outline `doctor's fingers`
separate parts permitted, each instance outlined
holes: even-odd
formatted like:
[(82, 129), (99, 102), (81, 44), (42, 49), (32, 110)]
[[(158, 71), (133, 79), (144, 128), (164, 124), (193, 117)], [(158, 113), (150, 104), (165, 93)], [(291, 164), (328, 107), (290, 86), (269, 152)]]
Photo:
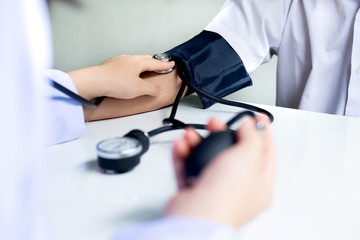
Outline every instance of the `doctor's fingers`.
[(175, 62), (173, 61), (168, 62), (166, 61), (157, 60), (151, 57), (143, 57), (140, 62), (140, 70), (141, 72), (150, 71), (165, 71), (171, 69), (175, 66)]
[(183, 159), (187, 158), (187, 157), (190, 153), (191, 150), (199, 144), (201, 140), (201, 136), (198, 134), (194, 128), (189, 127), (185, 129), (185, 133), (183, 137), (178, 141), (182, 141), (183, 143), (184, 148), (180, 149), (178, 149), (182, 151), (177, 151), (179, 157)]
[(103, 65), (108, 64), (113, 62), (122, 61), (127, 58), (133, 57), (130, 55), (120, 55), (118, 56), (112, 57), (108, 59), (107, 59), (99, 64), (99, 65)]
[(269, 119), (263, 116), (258, 116), (255, 118), (258, 124), (260, 121), (263, 125), (264, 123), (264, 129), (260, 130), (262, 137), (263, 135), (265, 145), (263, 145), (264, 156), (268, 156), (267, 157), (263, 164), (263, 168), (266, 169), (266, 177), (268, 181), (269, 184), (273, 184), (275, 180), (276, 170), (276, 148), (274, 139), (271, 128)]
[[(257, 117), (254, 119), (250, 119), (246, 121), (241, 125), (240, 129), (236, 131), (238, 141), (236, 145), (249, 151), (253, 153), (254, 157), (251, 163), (252, 164), (257, 167), (259, 171), (261, 171), (265, 178), (269, 180), (271, 184), (274, 178), (275, 172), (276, 156), (275, 151), (275, 147), (269, 121), (263, 117)], [(259, 130), (257, 126), (259, 122), (263, 125), (263, 129)]]
[(135, 66), (139, 66), (141, 64), (138, 64), (152, 58), (152, 56), (148, 55), (118, 55), (120, 56), (115, 56), (108, 59), (107, 59), (98, 65), (101, 65), (118, 62), (119, 64), (123, 64), (126, 62), (128, 62), (134, 64)]
[(226, 128), (226, 124), (219, 119), (215, 117), (214, 117), (210, 119), (206, 127), (210, 132), (215, 132), (224, 131)]
[(177, 181), (178, 187), (179, 189), (183, 187), (185, 187), (185, 183), (184, 168), (185, 160), (188, 156), (193, 148), (197, 145), (198, 145), (201, 140), (201, 138), (199, 134), (192, 128), (186, 128), (185, 131), (186, 129), (185, 135), (181, 138), (175, 141), (173, 147), (173, 162), (175, 174)]
[(271, 150), (275, 152), (275, 147), (274, 140), (271, 128), (269, 119), (267, 117), (261, 116), (260, 115), (255, 117), (256, 122), (256, 126), (258, 130), (265, 139), (266, 143), (267, 150)]

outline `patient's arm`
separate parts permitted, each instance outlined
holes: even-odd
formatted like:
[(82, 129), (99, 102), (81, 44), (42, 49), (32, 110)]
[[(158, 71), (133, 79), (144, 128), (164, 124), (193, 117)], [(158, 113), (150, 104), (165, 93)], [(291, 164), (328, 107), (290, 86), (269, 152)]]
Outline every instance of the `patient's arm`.
[(85, 121), (91, 121), (103, 119), (112, 118), (135, 114), (155, 110), (163, 107), (173, 103), (181, 84), (181, 81), (178, 75), (176, 70), (172, 72), (165, 74), (161, 74), (153, 73), (149, 72), (142, 74), (142, 78), (147, 81), (153, 82), (162, 88), (162, 91), (160, 95), (156, 96), (143, 95), (132, 99), (121, 99), (106, 97), (100, 105), (95, 109), (84, 107)]

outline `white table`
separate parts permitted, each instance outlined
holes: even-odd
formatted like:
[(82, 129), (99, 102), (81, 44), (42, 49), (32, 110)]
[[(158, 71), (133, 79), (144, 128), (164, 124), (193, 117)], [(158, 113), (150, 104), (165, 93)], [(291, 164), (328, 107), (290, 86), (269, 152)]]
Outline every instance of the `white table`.
[[(262, 106), (274, 113), (275, 121), (272, 126), (275, 137), (278, 157), (276, 185), (273, 204), (270, 208), (239, 231), (239, 239), (344, 239), (349, 240), (360, 239), (360, 119), (308, 112), (268, 106)], [(162, 134), (153, 138), (149, 151), (143, 156), (140, 164), (133, 170), (125, 174), (113, 175), (104, 174), (97, 168), (95, 146), (101, 140), (122, 135), (135, 128), (148, 131), (161, 126), (162, 119), (169, 116), (170, 108), (165, 108), (157, 111), (116, 119), (87, 123), (85, 133), (79, 140), (51, 147), (47, 151), (47, 162), (45, 167), (47, 171), (46, 204), (52, 229), (57, 239), (76, 240), (108, 239), (118, 229), (128, 224), (150, 220), (160, 216), (164, 207), (176, 190), (171, 160), (172, 141), (182, 135), (182, 130)], [(178, 109), (177, 118), (185, 122), (198, 123), (206, 123), (211, 116), (217, 116), (225, 120), (230, 119), (238, 109), (217, 104), (207, 110), (200, 109), (198, 103), (185, 100)]]

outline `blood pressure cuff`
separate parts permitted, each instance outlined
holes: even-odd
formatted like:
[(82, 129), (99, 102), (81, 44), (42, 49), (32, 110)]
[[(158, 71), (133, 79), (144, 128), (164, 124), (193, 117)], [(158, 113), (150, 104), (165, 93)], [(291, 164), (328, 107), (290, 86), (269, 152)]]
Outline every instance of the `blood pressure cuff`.
[[(207, 31), (203, 31), (198, 35), (186, 42), (166, 52), (177, 62), (177, 67), (181, 66), (186, 68), (185, 70), (188, 75), (188, 79), (191, 84), (197, 88), (215, 97), (222, 98), (242, 88), (252, 85), (252, 81), (241, 59), (232, 47), (217, 33)], [(198, 93), (204, 109), (210, 107), (214, 102)], [(189, 85), (190, 91), (194, 91)]]

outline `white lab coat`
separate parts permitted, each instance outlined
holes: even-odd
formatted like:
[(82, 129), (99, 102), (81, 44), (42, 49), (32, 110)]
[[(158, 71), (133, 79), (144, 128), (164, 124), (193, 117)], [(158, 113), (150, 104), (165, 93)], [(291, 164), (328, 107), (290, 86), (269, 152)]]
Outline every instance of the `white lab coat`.
[[(51, 121), (48, 121), (48, 131), (46, 131), (46, 145), (51, 145), (65, 142), (73, 140), (79, 138), (85, 130), (84, 114), (82, 106), (79, 102), (75, 101), (65, 94), (54, 88), (49, 84), (47, 84), (46, 88), (46, 98), (49, 103), (49, 112), (51, 112)], [(76, 94), (77, 92), (76, 88), (72, 80), (69, 75), (59, 70), (52, 69), (50, 70), (43, 71), (44, 75), (60, 84)]]
[(227, 0), (219, 13), (205, 29), (221, 34), (241, 57), (247, 70), (251, 73), (262, 64), (269, 61), (274, 53), (278, 56), (277, 83), (277, 105), (280, 106), (327, 113), (360, 117), (360, 24), (359, 1), (345, 0)]
[(45, 81), (40, 70), (50, 66), (50, 42), (48, 36), (48, 22), (45, 1), (9, 0), (0, 0), (0, 71), (1, 75), (0, 100), (1, 115), (0, 120), (0, 143), (1, 147), (0, 168), (0, 238), (10, 240), (41, 240), (49, 239), (47, 223), (42, 206), (41, 175), (37, 173), (41, 164), (41, 148), (43, 143), (45, 119), (45, 102), (42, 95)]

